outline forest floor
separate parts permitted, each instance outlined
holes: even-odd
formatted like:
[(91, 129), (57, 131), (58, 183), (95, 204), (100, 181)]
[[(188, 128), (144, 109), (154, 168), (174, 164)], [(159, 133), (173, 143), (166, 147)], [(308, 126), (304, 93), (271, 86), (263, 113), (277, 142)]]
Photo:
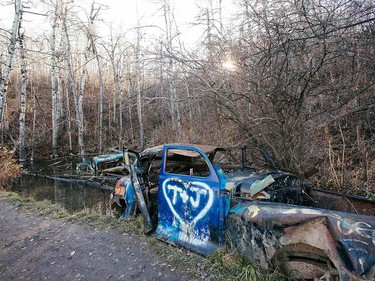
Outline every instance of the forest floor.
[[(108, 229), (96, 228), (65, 219), (58, 219), (48, 216), (41, 215), (32, 208), (25, 208), (22, 202), (13, 201), (0, 193), (0, 280), (153, 280), (190, 280), (211, 279), (199, 269), (203, 258), (181, 249), (168, 246), (174, 253), (164, 252), (163, 247), (155, 244), (161, 243), (145, 236)], [(194, 262), (189, 264), (180, 259), (174, 259), (178, 256), (185, 256)]]

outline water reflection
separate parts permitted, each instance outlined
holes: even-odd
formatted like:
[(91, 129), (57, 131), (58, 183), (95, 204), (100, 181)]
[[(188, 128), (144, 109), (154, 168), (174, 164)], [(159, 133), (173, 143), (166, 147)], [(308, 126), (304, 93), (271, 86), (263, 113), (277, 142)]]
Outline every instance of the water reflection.
[(68, 163), (63, 163), (58, 167), (47, 162), (41, 162), (25, 168), (29, 171), (29, 174), (24, 175), (17, 180), (10, 189), (10, 191), (18, 192), (24, 197), (32, 197), (39, 201), (46, 199), (59, 204), (65, 208), (70, 213), (74, 213), (85, 209), (91, 212), (104, 215), (109, 215), (109, 197), (110, 191), (90, 188), (72, 183), (51, 179), (45, 176), (68, 174), (72, 174), (74, 166)]

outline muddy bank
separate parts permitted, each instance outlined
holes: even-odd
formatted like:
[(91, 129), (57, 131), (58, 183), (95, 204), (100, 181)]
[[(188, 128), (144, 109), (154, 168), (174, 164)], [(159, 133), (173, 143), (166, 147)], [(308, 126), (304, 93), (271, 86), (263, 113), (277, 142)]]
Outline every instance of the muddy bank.
[(7, 280), (180, 280), (186, 280), (199, 279), (196, 275), (192, 276), (189, 269), (171, 260), (164, 254), (149, 245), (151, 242), (146, 237), (132, 234), (123, 233), (112, 230), (103, 230), (93, 229), (67, 221), (38, 216), (26, 210), (18, 208), (16, 204), (10, 202), (4, 198), (0, 198), (0, 280)]

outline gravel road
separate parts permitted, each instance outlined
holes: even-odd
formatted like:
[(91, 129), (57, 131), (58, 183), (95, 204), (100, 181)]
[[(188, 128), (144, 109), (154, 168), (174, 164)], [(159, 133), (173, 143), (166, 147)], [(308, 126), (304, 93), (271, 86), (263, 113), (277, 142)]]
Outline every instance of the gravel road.
[(150, 242), (143, 236), (122, 233), (110, 230), (97, 230), (69, 222), (40, 217), (20, 209), (14, 204), (0, 198), (0, 280), (126, 280), (193, 280), (186, 268), (182, 265), (169, 260), (150, 246)]

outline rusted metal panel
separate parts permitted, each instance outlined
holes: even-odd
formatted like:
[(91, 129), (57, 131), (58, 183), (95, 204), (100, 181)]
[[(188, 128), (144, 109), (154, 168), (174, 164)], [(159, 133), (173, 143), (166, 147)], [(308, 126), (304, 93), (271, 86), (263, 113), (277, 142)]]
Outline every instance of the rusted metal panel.
[[(232, 239), (241, 235), (242, 250), (245, 254), (251, 253), (250, 257), (264, 267), (270, 266), (277, 251), (288, 245), (301, 244), (320, 249), (329, 257), (339, 271), (342, 278), (373, 280), (375, 272), (375, 222), (374, 217), (327, 210), (282, 204), (255, 201), (246, 203), (240, 202), (231, 209), (227, 226), (229, 230), (235, 228), (237, 224), (246, 225), (247, 231), (231, 231)], [(251, 241), (243, 248), (244, 240)]]
[(350, 195), (346, 195), (339, 193), (330, 191), (326, 191), (315, 189), (309, 189), (308, 193), (316, 202), (316, 206), (324, 208), (325, 206), (329, 206), (331, 210), (343, 211), (347, 212), (367, 215), (371, 216), (375, 216), (375, 205), (373, 200), (367, 199), (362, 197)]
[(86, 161), (79, 163), (76, 164), (76, 170), (79, 172), (90, 172), (96, 174), (108, 168), (112, 168), (117, 166), (117, 165), (123, 161), (123, 153), (111, 153), (109, 154), (105, 154), (94, 157), (91, 161)]

